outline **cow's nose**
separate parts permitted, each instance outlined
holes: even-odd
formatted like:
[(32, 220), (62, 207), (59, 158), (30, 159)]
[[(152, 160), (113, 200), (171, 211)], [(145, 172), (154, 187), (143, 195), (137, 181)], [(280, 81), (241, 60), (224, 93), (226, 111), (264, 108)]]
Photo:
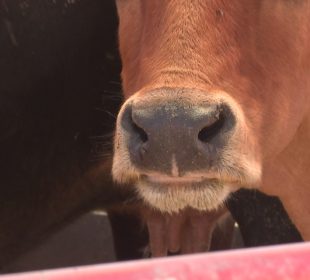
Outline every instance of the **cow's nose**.
[(228, 105), (224, 104), (209, 104), (202, 106), (187, 105), (176, 101), (152, 106), (143, 104), (127, 104), (121, 122), (122, 127), (126, 130), (128, 148), (132, 162), (144, 169), (148, 169), (166, 173), (170, 173), (172, 168), (172, 160), (177, 161), (178, 172), (196, 170), (200, 167), (206, 167), (206, 165), (211, 165), (224, 146), (234, 125), (235, 119)]

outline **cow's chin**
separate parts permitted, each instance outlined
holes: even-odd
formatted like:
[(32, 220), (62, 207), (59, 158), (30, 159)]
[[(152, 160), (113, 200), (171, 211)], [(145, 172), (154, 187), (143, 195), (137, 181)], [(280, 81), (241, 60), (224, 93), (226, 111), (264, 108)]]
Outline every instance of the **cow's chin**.
[(257, 188), (261, 180), (261, 166), (258, 162), (242, 159), (234, 161), (239, 163), (232, 165), (220, 165), (215, 173), (208, 170), (203, 172), (187, 174), (190, 176), (177, 177), (163, 176), (159, 174), (144, 175), (148, 172), (142, 172), (131, 163), (129, 157), (122, 156), (120, 161), (119, 153), (115, 153), (114, 158), (112, 171), (114, 180), (119, 183), (132, 184), (136, 188), (139, 195), (142, 199), (152, 207), (161, 211), (170, 213), (177, 212), (188, 207), (203, 211), (213, 210), (221, 206), (229, 196), (233, 192), (243, 187), (250, 188)]
[(224, 202), (232, 191), (232, 188), (230, 184), (226, 184), (215, 179), (203, 179), (199, 182), (172, 182), (174, 181), (165, 182), (161, 181), (157, 182), (152, 181), (147, 178), (142, 176), (136, 183), (136, 187), (140, 196), (152, 207), (161, 211), (170, 213), (177, 212), (185, 208), (190, 207), (201, 211), (208, 210), (212, 210), (222, 206)]

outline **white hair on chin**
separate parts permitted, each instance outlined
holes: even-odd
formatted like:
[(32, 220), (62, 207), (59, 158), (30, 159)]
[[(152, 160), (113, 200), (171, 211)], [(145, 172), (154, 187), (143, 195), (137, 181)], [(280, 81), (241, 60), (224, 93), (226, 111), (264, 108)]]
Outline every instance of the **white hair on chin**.
[(195, 188), (184, 186), (162, 187), (154, 187), (149, 185), (145, 182), (139, 181), (136, 186), (139, 194), (143, 199), (153, 207), (161, 211), (170, 213), (177, 212), (187, 207), (191, 207), (198, 210), (206, 210), (208, 211), (216, 209), (222, 205), (229, 195), (229, 188), (224, 188), (226, 187), (220, 185), (216, 186), (207, 186), (203, 187)]

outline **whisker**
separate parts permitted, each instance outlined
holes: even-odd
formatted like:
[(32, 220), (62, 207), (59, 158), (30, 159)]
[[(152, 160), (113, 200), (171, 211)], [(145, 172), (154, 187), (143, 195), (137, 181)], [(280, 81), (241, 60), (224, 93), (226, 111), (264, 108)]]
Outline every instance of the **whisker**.
[(112, 133), (108, 133), (104, 135), (92, 136), (88, 137), (91, 139), (103, 139), (110, 138), (114, 136), (114, 132), (110, 132)]
[(105, 153), (107, 154), (103, 154), (96, 156), (92, 156), (89, 158), (89, 162), (98, 162), (98, 161), (110, 159), (112, 155), (111, 153)]
[(122, 99), (122, 96), (108, 95), (104, 94), (102, 97), (102, 101), (104, 102), (105, 101), (110, 101), (110, 100), (119, 102), (122, 101), (123, 97)]
[(110, 84), (121, 85), (121, 82), (117, 81), (109, 81)]
[(96, 110), (101, 111), (106, 113), (115, 119), (116, 119), (116, 116), (114, 114), (107, 110), (100, 108), (95, 108)]
[(106, 90), (103, 90), (103, 93), (114, 94), (118, 94), (116, 95), (122, 98), (121, 93), (121, 91)]

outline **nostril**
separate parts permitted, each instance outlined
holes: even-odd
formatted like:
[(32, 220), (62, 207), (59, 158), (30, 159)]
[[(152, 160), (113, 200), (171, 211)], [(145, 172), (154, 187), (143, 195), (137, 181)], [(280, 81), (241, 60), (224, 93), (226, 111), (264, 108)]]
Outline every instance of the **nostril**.
[(135, 142), (144, 143), (148, 141), (148, 137), (147, 134), (143, 128), (141, 128), (134, 119), (133, 116), (133, 112), (131, 104), (128, 104), (123, 113), (121, 121), (121, 126), (128, 132), (129, 132), (133, 139), (136, 139)]
[(144, 143), (148, 141), (148, 137), (146, 132), (134, 122), (132, 118), (131, 117), (132, 124), (132, 128), (136, 135), (140, 137), (138, 138)]
[(219, 134), (223, 127), (225, 122), (225, 116), (223, 112), (220, 112), (211, 118), (210, 119), (208, 124), (201, 130), (200, 131), (198, 135), (198, 139), (203, 142), (210, 142), (215, 136)]

